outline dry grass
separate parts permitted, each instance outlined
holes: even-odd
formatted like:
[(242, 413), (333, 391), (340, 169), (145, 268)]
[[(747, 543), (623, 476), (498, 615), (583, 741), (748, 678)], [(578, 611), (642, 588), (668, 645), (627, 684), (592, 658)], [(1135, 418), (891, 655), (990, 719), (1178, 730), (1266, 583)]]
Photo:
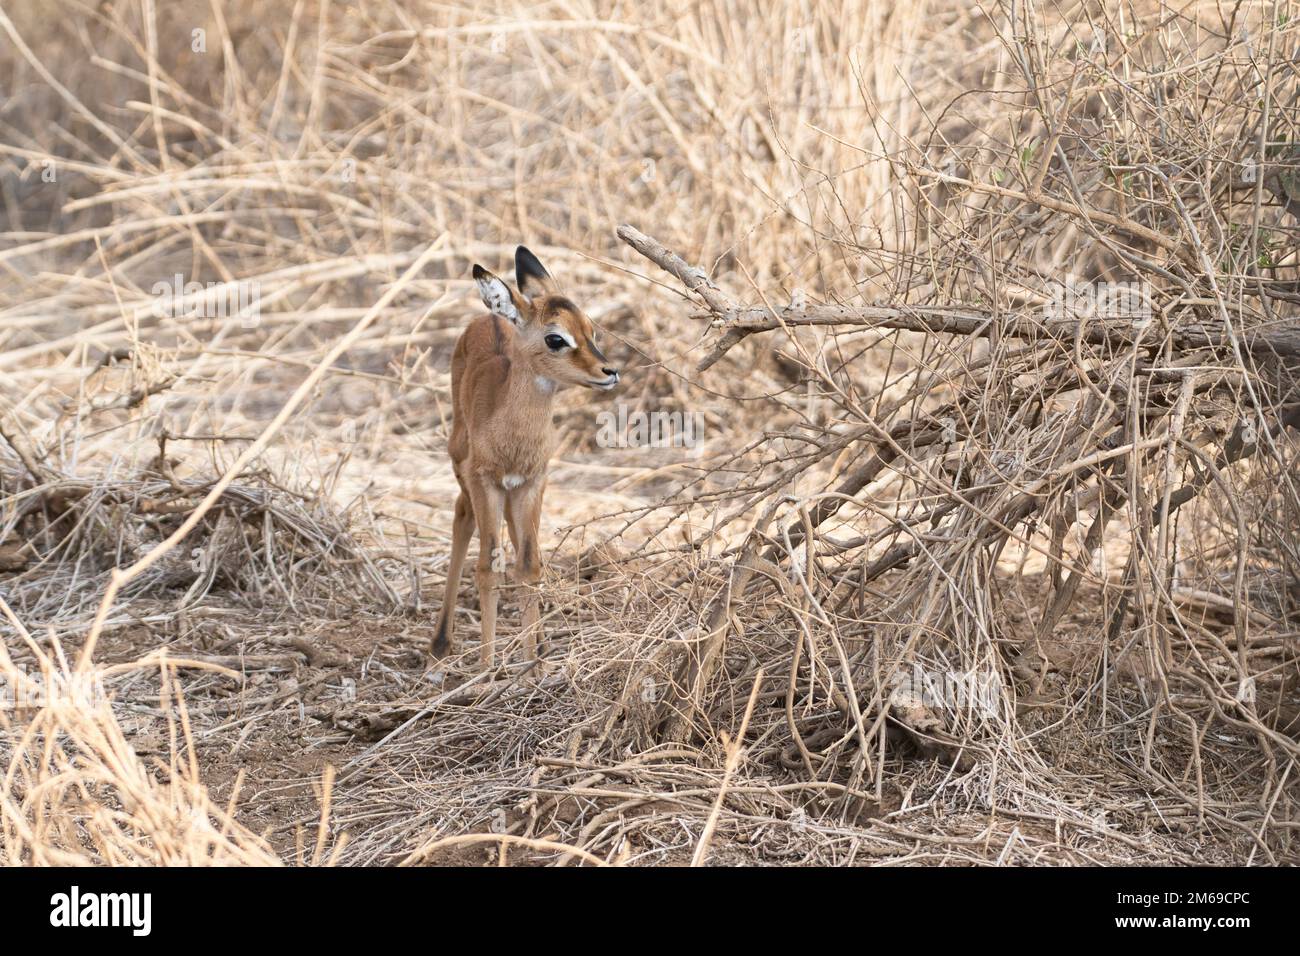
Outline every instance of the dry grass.
[[(1296, 333), (1296, 77), (1288, 56), (1298, 28), (1279, 7), (1094, 3), (1047, 9), (781, 0), (760, 17), (744, 3), (673, 3), (629, 13), (613, 4), (247, 3), (109, 0), (0, 11), (0, 490), (0, 675), (24, 700), (0, 714), (0, 863), (1115, 863), (1295, 862), (1300, 598), (1292, 359), (1268, 350)], [(454, 483), (446, 459), (449, 350), (475, 303), (469, 263), (503, 267), (517, 242), (530, 244), (604, 330), (607, 354), (627, 372), (615, 405), (702, 415), (699, 449), (602, 447), (593, 421), (607, 400), (566, 393), (545, 518), (551, 544), (544, 603), (553, 668), (474, 673), (473, 609), (458, 622), (464, 656), (436, 669), (423, 657), (446, 558)], [(1144, 282), (1153, 303), (1150, 322), (1044, 318), (1057, 279)], [(628, 221), (712, 278), (666, 274), (615, 235)], [(978, 679), (979, 708), (911, 680)], [(177, 275), (203, 287), (163, 310), (155, 287)], [(256, 296), (256, 317), (216, 309), (240, 291)]]

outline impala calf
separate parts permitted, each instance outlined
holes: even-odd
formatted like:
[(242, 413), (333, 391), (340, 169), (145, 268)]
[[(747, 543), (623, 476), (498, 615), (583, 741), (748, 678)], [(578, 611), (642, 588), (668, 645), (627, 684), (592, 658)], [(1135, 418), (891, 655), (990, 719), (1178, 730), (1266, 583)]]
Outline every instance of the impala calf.
[(550, 411), (556, 390), (570, 385), (608, 391), (619, 383), (619, 375), (594, 343), (593, 324), (571, 300), (561, 295), (552, 277), (531, 252), (521, 245), (515, 252), (516, 290), (477, 264), (472, 271), (489, 314), (473, 321), (457, 342), (451, 364), (453, 426), (448, 448), (460, 491), (455, 507), (452, 549), (447, 571), (446, 591), (430, 650), (436, 658), (448, 654), (452, 647), (457, 589), (470, 539), (477, 527), (479, 548), (476, 576), (481, 614), (480, 662), (485, 669), (493, 665), (498, 583), (503, 564), (499, 530), (504, 518), (515, 551), (517, 580), (529, 586), (524, 598), (523, 635), (528, 657), (536, 657), (539, 637), (539, 597), (534, 587), (541, 574), (538, 531), (548, 463), (557, 441)]

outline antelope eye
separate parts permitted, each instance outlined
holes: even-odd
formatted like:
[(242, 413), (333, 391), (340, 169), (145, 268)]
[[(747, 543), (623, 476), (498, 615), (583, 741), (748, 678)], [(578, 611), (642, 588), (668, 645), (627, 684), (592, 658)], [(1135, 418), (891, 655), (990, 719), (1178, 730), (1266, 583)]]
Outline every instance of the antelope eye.
[(564, 338), (557, 334), (547, 334), (544, 340), (546, 345), (553, 351), (557, 351), (563, 348), (568, 344)]

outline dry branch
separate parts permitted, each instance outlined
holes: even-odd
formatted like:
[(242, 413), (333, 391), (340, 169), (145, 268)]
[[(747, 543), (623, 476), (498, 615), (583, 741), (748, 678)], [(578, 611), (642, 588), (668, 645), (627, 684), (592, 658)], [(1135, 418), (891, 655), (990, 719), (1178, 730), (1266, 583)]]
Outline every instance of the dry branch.
[[(881, 305), (862, 307), (827, 304), (783, 307), (778, 314), (769, 308), (738, 307), (719, 292), (700, 267), (690, 265), (660, 243), (625, 224), (617, 232), (636, 251), (679, 280), (708, 307), (714, 326), (722, 330), (724, 335), (697, 368), (701, 372), (712, 366), (733, 346), (751, 334), (798, 326), (890, 329), (981, 337), (1004, 336), (1032, 341), (1052, 340), (1069, 344), (1075, 341), (1121, 349), (1143, 343), (1153, 350), (1165, 347), (1164, 339), (1147, 333), (1148, 324), (1127, 320), (1049, 320), (1039, 316), (978, 308), (917, 305)], [(1242, 342), (1246, 349), (1258, 355), (1286, 359), (1290, 365), (1300, 360), (1300, 320), (1277, 327), (1246, 330)], [(1168, 340), (1175, 352), (1231, 348), (1231, 340), (1220, 323), (1184, 324), (1170, 330)]]

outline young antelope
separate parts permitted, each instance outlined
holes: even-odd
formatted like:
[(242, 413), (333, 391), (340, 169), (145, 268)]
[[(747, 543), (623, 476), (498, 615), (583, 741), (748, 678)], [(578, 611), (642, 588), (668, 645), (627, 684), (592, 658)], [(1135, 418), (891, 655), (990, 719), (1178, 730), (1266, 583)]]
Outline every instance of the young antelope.
[(477, 528), (479, 547), (476, 577), (481, 615), (480, 663), (485, 670), (493, 665), (498, 582), (505, 565), (499, 532), (503, 517), (516, 555), (516, 580), (526, 585), (522, 623), (525, 650), (530, 658), (536, 657), (540, 634), (538, 594), (534, 586), (542, 574), (538, 531), (549, 460), (557, 443), (551, 408), (557, 389), (577, 385), (608, 392), (619, 384), (619, 375), (594, 342), (594, 326), (573, 301), (561, 294), (553, 278), (530, 251), (521, 245), (515, 252), (516, 290), (476, 263), (472, 273), (489, 314), (475, 319), (458, 340), (450, 366), (454, 422), (448, 448), (460, 491), (455, 507), (452, 545), (444, 598), (430, 651), (438, 658), (452, 650), (457, 589), (471, 536)]

